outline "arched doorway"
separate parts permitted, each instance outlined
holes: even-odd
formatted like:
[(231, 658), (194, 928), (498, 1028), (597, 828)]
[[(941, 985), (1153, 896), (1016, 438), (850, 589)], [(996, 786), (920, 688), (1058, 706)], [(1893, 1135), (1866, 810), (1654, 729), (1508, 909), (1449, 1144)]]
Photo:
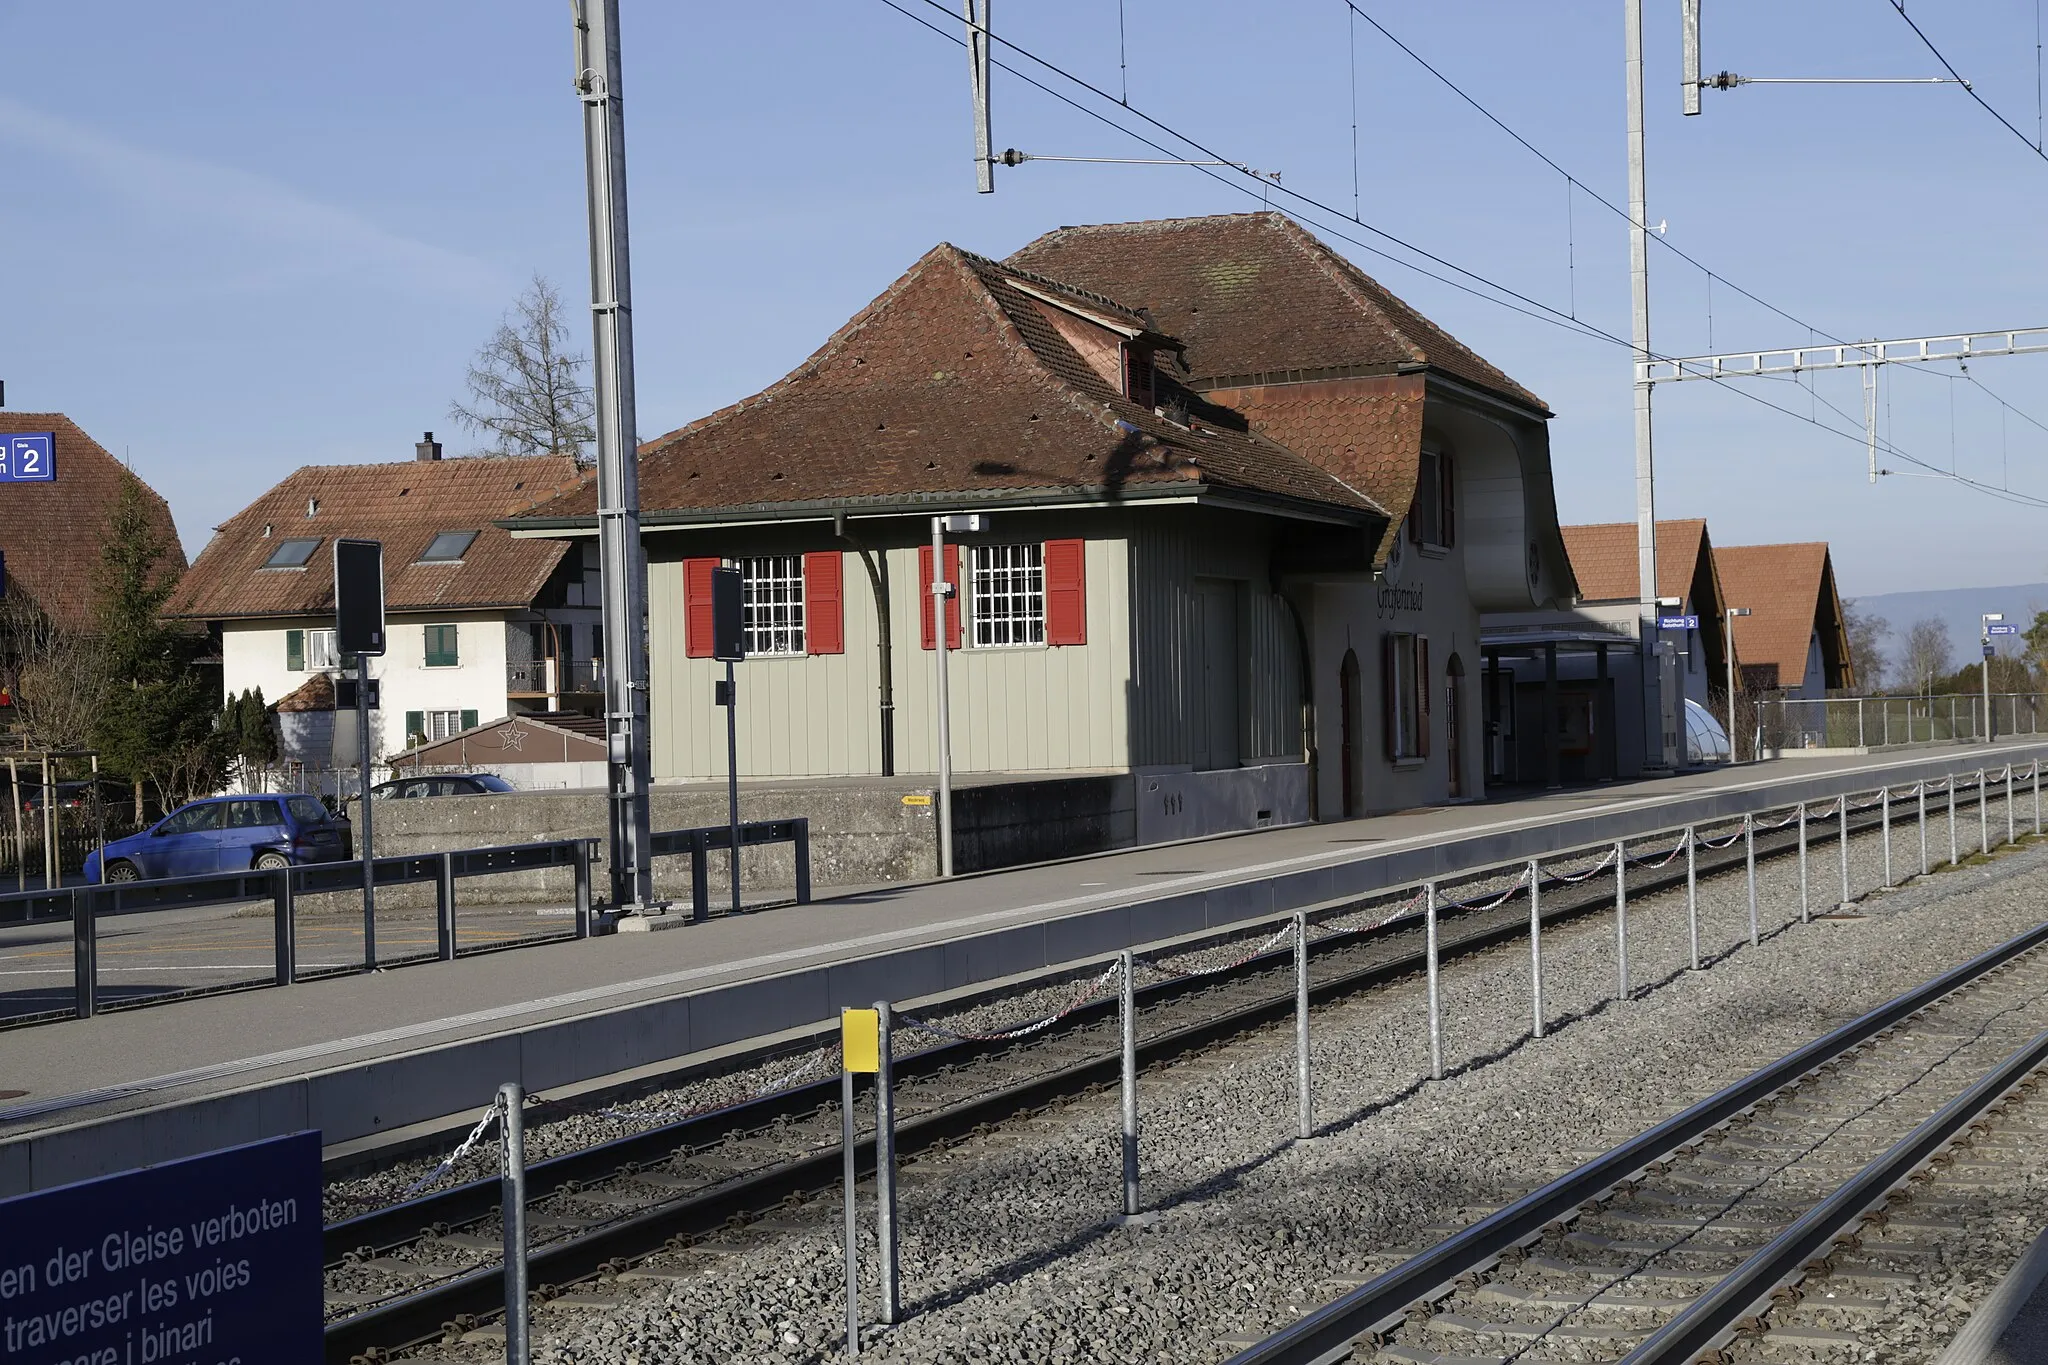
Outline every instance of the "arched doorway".
[(1445, 731), (1448, 768), (1448, 795), (1455, 799), (1464, 797), (1462, 737), (1464, 669), (1459, 654), (1453, 653), (1448, 659), (1446, 667), (1446, 706)]
[(1340, 753), (1342, 798), (1341, 807), (1343, 816), (1348, 819), (1359, 815), (1362, 809), (1362, 786), (1359, 765), (1358, 743), (1362, 720), (1360, 709), (1362, 702), (1359, 664), (1354, 650), (1347, 650), (1340, 667)]

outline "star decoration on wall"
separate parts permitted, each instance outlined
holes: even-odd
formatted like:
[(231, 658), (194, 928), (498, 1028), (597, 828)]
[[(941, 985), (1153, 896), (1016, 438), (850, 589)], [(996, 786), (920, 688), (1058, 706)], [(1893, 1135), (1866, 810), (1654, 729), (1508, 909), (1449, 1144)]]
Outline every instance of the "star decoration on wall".
[(532, 733), (514, 723), (500, 731), (502, 747), (508, 751), (521, 751), (524, 740)]

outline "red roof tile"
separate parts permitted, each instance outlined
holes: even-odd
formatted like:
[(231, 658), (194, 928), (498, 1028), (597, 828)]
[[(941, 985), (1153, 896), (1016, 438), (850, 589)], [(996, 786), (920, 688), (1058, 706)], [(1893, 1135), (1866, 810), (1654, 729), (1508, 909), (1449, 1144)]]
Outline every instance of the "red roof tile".
[(169, 508), (162, 497), (136, 477), (63, 413), (0, 412), (0, 429), (9, 432), (53, 432), (56, 480), (0, 484), (0, 551), (4, 551), (9, 594), (24, 594), (59, 624), (75, 629), (90, 629), (95, 615), (94, 584), (110, 519), (124, 482), (135, 478), (155, 528), (169, 543), (160, 567), (171, 572), (183, 572), (186, 561)]
[[(1565, 526), (1561, 529), (1583, 601), (1639, 601), (1639, 568), (1637, 558), (1637, 524), (1631, 522)], [(1683, 598), (1691, 594), (1707, 524), (1701, 519), (1678, 519), (1656, 522), (1658, 596)]]
[[(306, 466), (293, 473), (223, 525), (186, 575), (168, 609), (173, 615), (202, 620), (315, 613), (333, 609), (332, 542), (338, 538), (365, 538), (383, 541), (388, 611), (527, 606), (567, 552), (561, 541), (517, 540), (495, 523), (588, 482), (571, 456), (471, 458), (347, 466)], [(441, 531), (479, 532), (459, 562), (422, 564), (416, 561)], [(320, 543), (301, 569), (263, 567), (281, 540), (316, 537)]]
[(1779, 687), (1797, 688), (1805, 677), (1810, 642), (1816, 631), (1820, 635), (1824, 684), (1831, 689), (1855, 685), (1828, 545), (1822, 542), (1754, 546), (1720, 546), (1714, 552), (1726, 599), (1730, 607), (1748, 607), (1753, 614), (1735, 621), (1737, 654), (1744, 667), (1775, 666)]
[(1188, 372), (1195, 387), (1240, 386), (1290, 372), (1384, 372), (1429, 367), (1464, 380), (1542, 414), (1549, 410), (1529, 392), (1284, 215), (1269, 212), (1062, 228), (1036, 239), (1008, 261), (1143, 308), (1161, 329), (1186, 343)]
[[(647, 521), (658, 524), (661, 512), (772, 510), (779, 505), (861, 500), (966, 502), (1033, 491), (1114, 499), (1142, 488), (1233, 491), (1337, 508), (1359, 516), (1384, 515), (1366, 494), (1301, 455), (1240, 428), (1231, 413), (1179, 425), (1125, 399), (1069, 340), (1090, 326), (1063, 310), (1089, 313), (1122, 331), (1100, 333), (1106, 345), (1148, 324), (1124, 304), (942, 245), (929, 252), (789, 375), (762, 392), (641, 446), (640, 487)], [(595, 509), (595, 489), (587, 487), (536, 511), (541, 518), (588, 518)]]

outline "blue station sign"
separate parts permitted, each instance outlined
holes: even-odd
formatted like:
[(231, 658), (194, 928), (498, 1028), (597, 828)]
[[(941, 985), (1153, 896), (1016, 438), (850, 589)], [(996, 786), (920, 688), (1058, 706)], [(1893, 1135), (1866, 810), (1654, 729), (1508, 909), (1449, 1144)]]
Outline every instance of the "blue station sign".
[(1699, 629), (1699, 619), (1698, 615), (1673, 615), (1658, 617), (1658, 629), (1674, 631)]
[(33, 432), (29, 433), (0, 433), (0, 482), (54, 481), (56, 477), (54, 453), (54, 432)]
[(322, 1359), (322, 1219), (319, 1134), (306, 1132), (0, 1201), (0, 1361), (15, 1365), (260, 1365)]
[(2020, 634), (2020, 628), (2014, 624), (2002, 624), (1995, 623), (1987, 625), (1988, 634), (1992, 636), (2011, 636)]

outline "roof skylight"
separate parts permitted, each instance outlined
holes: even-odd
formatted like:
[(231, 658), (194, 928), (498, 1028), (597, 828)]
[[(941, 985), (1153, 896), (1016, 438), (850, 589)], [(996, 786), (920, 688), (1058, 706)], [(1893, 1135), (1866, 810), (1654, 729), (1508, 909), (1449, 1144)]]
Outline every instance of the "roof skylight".
[(459, 562), (479, 534), (474, 530), (440, 531), (420, 556), (419, 563)]
[(264, 564), (264, 568), (298, 568), (306, 565), (321, 542), (320, 538), (289, 538), (280, 541)]

